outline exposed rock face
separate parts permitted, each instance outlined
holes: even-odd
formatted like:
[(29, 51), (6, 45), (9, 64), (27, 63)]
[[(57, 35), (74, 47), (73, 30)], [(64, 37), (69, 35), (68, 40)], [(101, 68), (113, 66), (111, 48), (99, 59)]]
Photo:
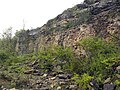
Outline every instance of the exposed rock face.
[(48, 21), (47, 24), (44, 25), (40, 28), (39, 28), (32, 30), (25, 31), (25, 32), (20, 34), (17, 41), (16, 47), (16, 51), (20, 54), (22, 54), (32, 52), (36, 52), (48, 45), (54, 44), (55, 45), (60, 45), (66, 47), (72, 47), (75, 51), (79, 50), (77, 46), (77, 43), (84, 38), (91, 36), (96, 36), (103, 37), (107, 40), (111, 39), (110, 38), (110, 37), (114, 37), (119, 40), (120, 38), (120, 30), (119, 32), (120, 26), (120, 13), (117, 12), (120, 12), (120, 1), (118, 0), (85, 0), (83, 4), (79, 4), (72, 8), (65, 11), (61, 14), (57, 16), (57, 17), (53, 19)]
[[(43, 25), (42, 27), (31, 30), (24, 31), (19, 34), (18, 37), (16, 45), (16, 51), (19, 55), (27, 53), (36, 52), (50, 45), (58, 46), (59, 45), (65, 47), (72, 47), (74, 53), (78, 55), (83, 57), (87, 56), (89, 52), (85, 51), (84, 46), (80, 46), (79, 47), (78, 42), (84, 38), (86, 38), (92, 36), (103, 37), (106, 41), (110, 41), (112, 37), (113, 38), (117, 41), (120, 46), (120, 0), (85, 0), (83, 4), (79, 4), (75, 6), (74, 7), (64, 11), (64, 12), (53, 19), (48, 21), (47, 24)], [(26, 82), (21, 83), (24, 87), (28, 89), (43, 90), (80, 90), (80, 88), (76, 83), (76, 82), (72, 80), (73, 74), (66, 71), (62, 71), (61, 66), (59, 65), (51, 65), (50, 68), (40, 68), (39, 65), (39, 60), (37, 59), (33, 62), (27, 63), (29, 69), (24, 71), (24, 74), (27, 78)], [(90, 86), (95, 90), (99, 90), (100, 86), (104, 90), (116, 90), (116, 86), (112, 82), (111, 76), (107, 76), (109, 77), (106, 77), (102, 86), (95, 80), (90, 81)], [(118, 80), (120, 79), (120, 75), (115, 73), (120, 71), (120, 65), (116, 65), (113, 69), (113, 72), (115, 76)], [(4, 78), (9, 81), (12, 80), (5, 76)], [(5, 90), (5, 88), (1, 86), (0, 85), (0, 89)], [(64, 62), (60, 61), (60, 63), (67, 64)], [(15, 90), (14, 87), (13, 90)], [(19, 82), (19, 77), (18, 80)]]
[(102, 3), (115, 2), (119, 2), (119, 0), (85, 0), (84, 2), (88, 4), (94, 4), (100, 2), (98, 3)]
[(85, 0), (84, 2), (88, 4), (94, 4), (94, 3), (102, 1), (103, 0)]

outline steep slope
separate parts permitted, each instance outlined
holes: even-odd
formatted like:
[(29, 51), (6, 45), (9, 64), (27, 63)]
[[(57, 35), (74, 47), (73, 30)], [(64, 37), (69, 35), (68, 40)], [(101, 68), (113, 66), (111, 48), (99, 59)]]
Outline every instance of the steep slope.
[(76, 46), (76, 43), (86, 37), (93, 36), (99, 36), (103, 37), (107, 39), (112, 36), (119, 40), (120, 39), (119, 35), (120, 21), (119, 22), (120, 14), (120, 4), (119, 0), (94, 0), (94, 3), (93, 0), (84, 0), (86, 1), (82, 4), (79, 4), (75, 6), (74, 7), (64, 11), (63, 13), (59, 15), (55, 18), (48, 21), (47, 24), (46, 24), (39, 28), (32, 30), (28, 30), (20, 34), (19, 35), (16, 47), (16, 51), (17, 51), (22, 54), (23, 53), (34, 52), (39, 51), (39, 49), (50, 44), (59, 45), (66, 47), (66, 46), (69, 47), (69, 46), (74, 47)]
[(120, 0), (85, 0), (84, 2), (66, 10), (64, 12), (53, 19), (50, 20), (45, 24), (41, 27), (31, 30), (23, 30), (16, 34), (15, 39), (17, 36), (17, 43), (14, 42), (15, 46), (15, 53), (13, 49), (8, 55), (5, 53), (0, 53), (0, 89), (4, 90), (7, 88), (13, 88), (13, 90), (16, 88), (22, 90), (20, 89), (29, 90), (119, 90), (120, 88)]

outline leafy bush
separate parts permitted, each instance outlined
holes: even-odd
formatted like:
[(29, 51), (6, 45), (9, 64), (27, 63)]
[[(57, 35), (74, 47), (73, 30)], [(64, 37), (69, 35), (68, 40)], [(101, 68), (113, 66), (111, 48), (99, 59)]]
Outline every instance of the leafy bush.
[[(79, 45), (83, 47), (84, 47), (85, 50), (87, 55), (83, 59), (83, 57), (78, 58), (80, 59), (74, 59), (76, 60), (72, 61), (72, 65), (71, 65), (73, 73), (74, 72), (78, 74), (75, 74), (73, 79), (77, 82), (77, 85), (78, 83), (80, 87), (86, 90), (86, 89), (91, 87), (87, 86), (90, 79), (92, 79), (94, 76), (94, 80), (95, 78), (99, 84), (103, 83), (106, 78), (111, 77), (114, 81), (115, 76), (114, 74), (116, 73), (114, 67), (118, 65), (119, 62), (120, 64), (120, 47), (114, 42), (106, 42), (104, 39), (100, 38), (90, 37), (92, 38), (88, 38), (81, 40), (83, 41), (80, 41)], [(116, 84), (120, 83), (117, 81), (115, 81)]]
[(2, 51), (0, 51), (0, 61), (4, 61), (9, 58), (9, 56), (6, 52)]
[(120, 47), (118, 46), (113, 42), (107, 42), (100, 38), (90, 38), (88, 39), (89, 38), (82, 40), (80, 43), (80, 45), (84, 46), (86, 51), (88, 55), (87, 59), (86, 57), (87, 63), (84, 63), (87, 68), (85, 68), (88, 73), (95, 76), (97, 78), (99, 76), (103, 76), (100, 78), (105, 78), (111, 75), (114, 71), (113, 72), (113, 68), (112, 66), (119, 62), (120, 57), (119, 52), (120, 54)]
[(93, 80), (93, 77), (88, 75), (88, 74), (85, 73), (80, 76), (78, 74), (74, 74), (74, 77), (72, 79), (76, 81), (76, 82), (79, 86), (80, 87), (84, 89), (85, 90), (90, 89), (91, 88), (89, 84), (91, 80), (92, 78)]
[(69, 48), (64, 48), (59, 46), (57, 47), (50, 47), (44, 50), (38, 52), (38, 57), (40, 60), (40, 66), (44, 68), (50, 68), (50, 66), (61, 65), (62, 69), (64, 69), (68, 68), (66, 69), (70, 68), (70, 65), (73, 58), (74, 57), (73, 54), (72, 50)]

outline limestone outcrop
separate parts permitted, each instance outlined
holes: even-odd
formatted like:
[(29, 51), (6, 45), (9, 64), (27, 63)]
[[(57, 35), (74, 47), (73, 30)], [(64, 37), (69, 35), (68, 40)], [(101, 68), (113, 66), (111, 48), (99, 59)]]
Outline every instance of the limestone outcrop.
[(53, 19), (50, 20), (44, 25), (42, 27), (31, 30), (28, 30), (19, 34), (19, 35), (16, 46), (16, 51), (20, 54), (28, 53), (32, 52), (36, 52), (43, 48), (43, 47), (51, 44), (64, 46), (65, 47), (72, 47), (77, 50), (77, 42), (78, 42), (84, 38), (91, 36), (99, 36), (103, 37), (107, 40), (111, 38), (109, 37), (115, 37), (116, 39), (120, 39), (119, 35), (120, 33), (119, 29), (120, 29), (120, 6), (120, 1), (118, 0), (85, 0), (83, 4), (79, 4), (75, 6), (74, 7), (64, 11), (64, 12)]

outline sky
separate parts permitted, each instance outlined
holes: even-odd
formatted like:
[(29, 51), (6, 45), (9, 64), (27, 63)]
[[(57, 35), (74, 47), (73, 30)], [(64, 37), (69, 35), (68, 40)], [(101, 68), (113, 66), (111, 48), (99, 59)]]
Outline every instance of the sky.
[(85, 0), (0, 0), (0, 34), (6, 30), (7, 28), (12, 27), (12, 30), (14, 34), (16, 30), (19, 30), (23, 28), (23, 24), (25, 25), (25, 29), (30, 29), (40, 27), (44, 24), (49, 20), (55, 17), (59, 14), (60, 14), (65, 10), (74, 6), (77, 4), (79, 4)]

